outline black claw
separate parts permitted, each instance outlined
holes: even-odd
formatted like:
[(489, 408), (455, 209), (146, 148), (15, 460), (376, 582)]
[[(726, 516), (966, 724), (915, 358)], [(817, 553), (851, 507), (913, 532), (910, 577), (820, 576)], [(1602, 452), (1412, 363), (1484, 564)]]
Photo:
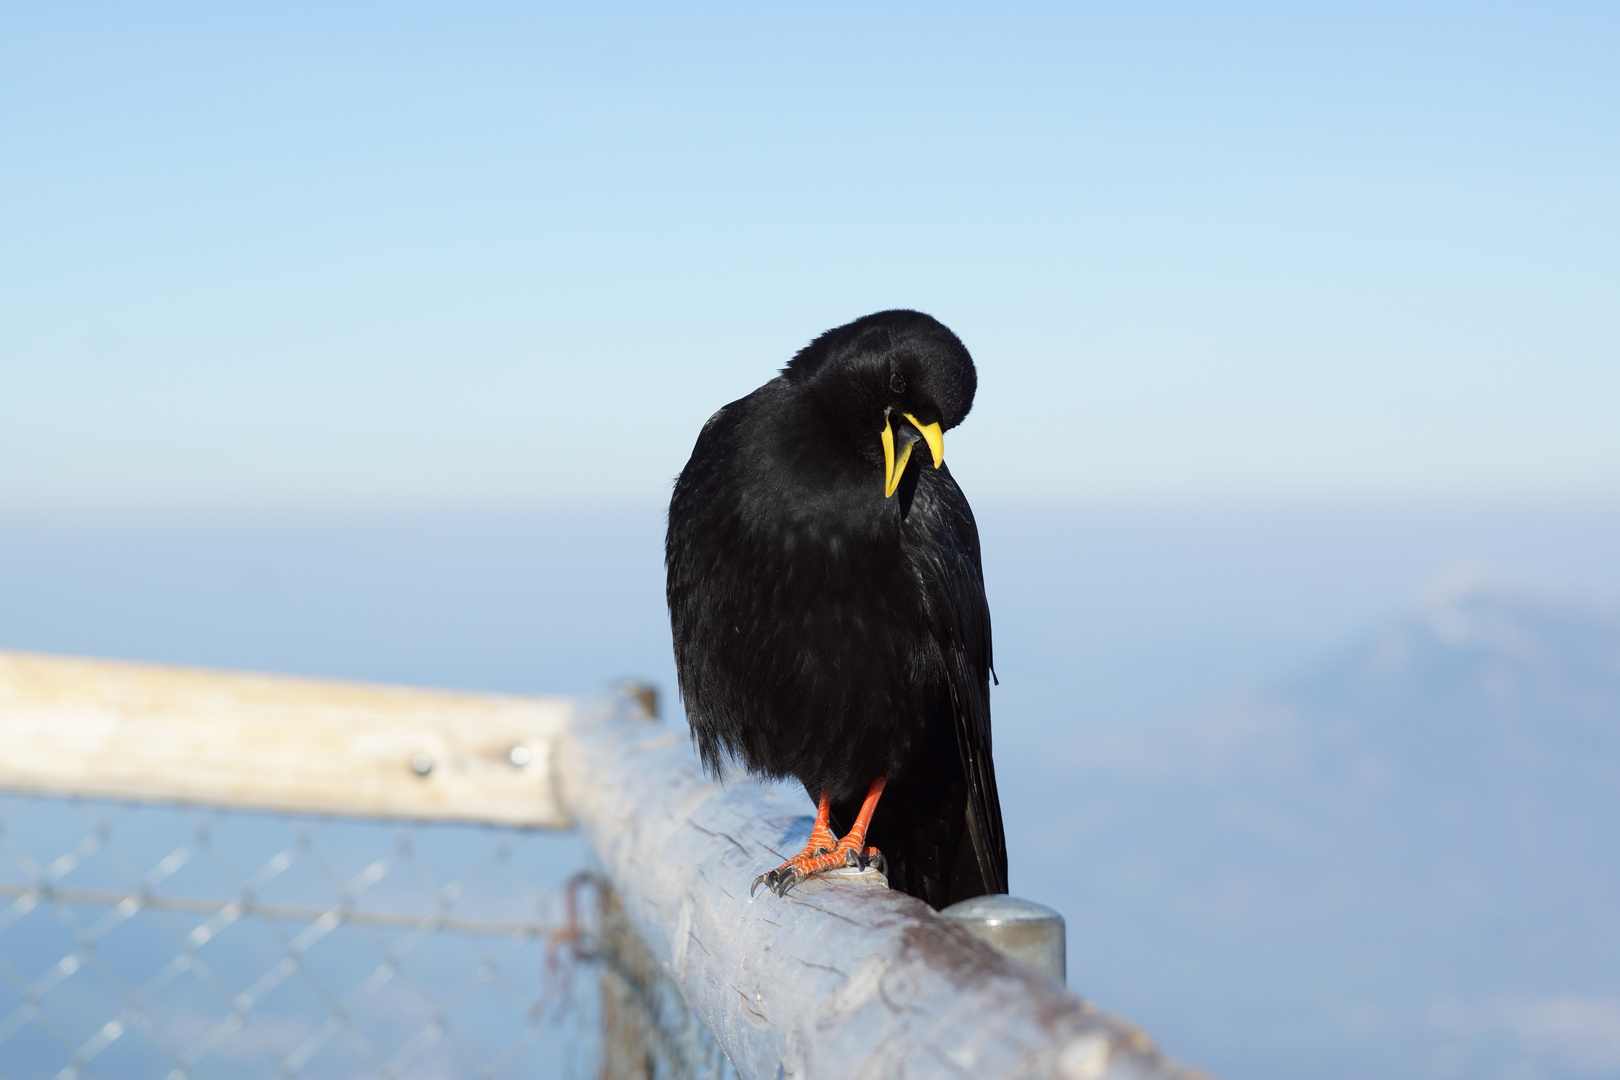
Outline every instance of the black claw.
[[(765, 884), (767, 889), (782, 898), (805, 878), (792, 866), (784, 865), (759, 876), (753, 881), (750, 891), (750, 899), (755, 896), (760, 885)], [(851, 868), (861, 869), (874, 868), (887, 877), (887, 862), (881, 851), (870, 856), (853, 850), (845, 852), (844, 866)], [(821, 848), (818, 853), (824, 853), (832, 849)]]
[(775, 893), (779, 896), (785, 896), (788, 891), (802, 879), (796, 870), (791, 867), (782, 867), (761, 875), (755, 879), (750, 891), (750, 899), (754, 896), (757, 891), (758, 886), (762, 883), (766, 884), (767, 889)]

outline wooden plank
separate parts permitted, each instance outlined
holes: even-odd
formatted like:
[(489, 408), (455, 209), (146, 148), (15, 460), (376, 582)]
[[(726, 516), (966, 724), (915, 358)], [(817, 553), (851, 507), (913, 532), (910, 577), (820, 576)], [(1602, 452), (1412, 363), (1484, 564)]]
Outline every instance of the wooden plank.
[(462, 693), (0, 652), (0, 788), (30, 791), (349, 815), (464, 821), (561, 828), (571, 823), (556, 794), (553, 748), (572, 708), (566, 699)]
[(1187, 1080), (1197, 1074), (1168, 1062), (1140, 1030), (1099, 1012), (1056, 981), (1002, 955), (913, 898), (859, 881), (811, 880), (781, 899), (763, 890), (750, 899), (749, 882), (803, 845), (811, 826), (809, 802), (739, 777), (717, 784), (699, 772), (686, 733), (631, 719), (623, 705), (586, 713), (559, 743), (559, 772), (567, 803), (586, 832), (633, 925), (744, 1078), (939, 1077), (1059, 1077), (1071, 1080)]

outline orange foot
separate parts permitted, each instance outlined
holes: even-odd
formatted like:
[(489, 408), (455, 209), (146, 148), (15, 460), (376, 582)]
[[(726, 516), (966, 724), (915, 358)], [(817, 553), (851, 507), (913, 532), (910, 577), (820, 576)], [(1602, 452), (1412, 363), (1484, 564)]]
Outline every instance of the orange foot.
[(840, 840), (835, 837), (829, 826), (830, 796), (824, 792), (818, 802), (818, 812), (815, 826), (803, 851), (779, 867), (755, 879), (750, 894), (752, 898), (761, 882), (780, 897), (807, 877), (827, 870), (844, 867), (882, 866), (882, 857), (877, 848), (864, 845), (871, 819), (886, 783), (884, 777), (873, 781), (850, 833)]

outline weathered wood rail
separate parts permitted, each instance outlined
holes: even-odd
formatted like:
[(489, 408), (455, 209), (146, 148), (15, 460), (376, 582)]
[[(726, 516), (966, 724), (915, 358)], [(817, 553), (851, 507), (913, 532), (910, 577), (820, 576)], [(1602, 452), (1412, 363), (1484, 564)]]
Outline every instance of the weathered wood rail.
[(920, 903), (861, 878), (807, 882), (784, 898), (747, 892), (753, 877), (802, 845), (811, 826), (807, 803), (741, 777), (718, 784), (700, 773), (683, 730), (659, 726), (628, 698), (594, 703), (444, 692), (0, 653), (0, 788), (299, 811), (583, 828), (633, 928), (744, 1077), (943, 1077), (1183, 1080), (1195, 1075), (1166, 1061), (1139, 1030), (1099, 1012), (1053, 980), (1007, 958)]
[(628, 917), (745, 1077), (1051, 1077), (1069, 1080), (1182, 1079), (1195, 1075), (1166, 1061), (1142, 1031), (1099, 1012), (1053, 980), (1007, 958), (909, 896), (854, 881), (807, 881), (784, 898), (748, 892), (753, 877), (803, 846), (812, 825), (806, 802), (743, 778), (718, 783), (703, 776), (687, 748), (687, 733), (633, 719), (624, 709), (605, 706), (581, 714), (558, 749), (563, 793), (618, 891)]
[(552, 752), (574, 709), (567, 699), (479, 694), (0, 652), (0, 730), (4, 731), (0, 789), (196, 803), (300, 812), (487, 822), (566, 829), (571, 820), (557, 797)]

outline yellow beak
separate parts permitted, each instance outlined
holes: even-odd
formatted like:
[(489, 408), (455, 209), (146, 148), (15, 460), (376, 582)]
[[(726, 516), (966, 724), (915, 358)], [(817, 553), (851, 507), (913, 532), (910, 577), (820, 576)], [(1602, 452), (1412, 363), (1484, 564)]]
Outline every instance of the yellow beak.
[[(887, 417), (880, 436), (884, 452), (885, 472), (885, 497), (891, 497), (896, 491), (909, 459), (913, 443), (904, 443), (896, 455), (892, 422)], [(943, 437), (940, 423), (923, 424), (910, 414), (904, 414), (906, 419), (922, 436), (929, 447), (936, 469), (943, 463)]]
[(906, 419), (920, 432), (930, 449), (935, 467), (940, 467), (943, 462), (943, 439), (941, 426), (938, 422), (925, 425), (919, 422), (916, 417), (911, 414), (904, 414)]

